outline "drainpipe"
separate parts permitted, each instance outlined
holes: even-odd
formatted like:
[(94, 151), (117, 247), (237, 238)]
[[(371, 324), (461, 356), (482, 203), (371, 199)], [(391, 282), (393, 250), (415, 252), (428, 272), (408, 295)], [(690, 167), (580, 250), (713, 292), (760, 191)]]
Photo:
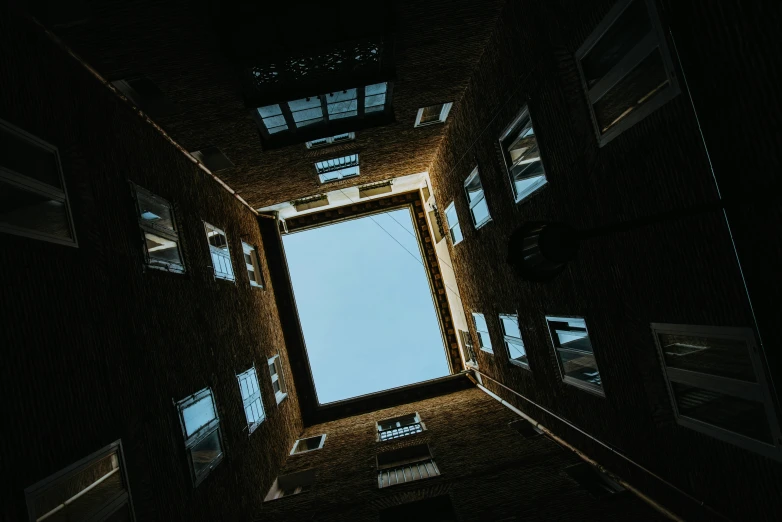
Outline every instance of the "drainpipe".
[(536, 428), (558, 443), (574, 452), (583, 460), (596, 467), (659, 512), (669, 518), (678, 522), (685, 522), (682, 518), (675, 514), (611, 472), (594, 460), (570, 444), (554, 434), (547, 428), (479, 383), (472, 374), (474, 372), (482, 377), (490, 380), (514, 394), (551, 416), (587, 437), (610, 451), (627, 462), (631, 464), (700, 506), (716, 517), (728, 521), (728, 518), (686, 492), (675, 486), (598, 439), (574, 425), (570, 422), (485, 374), (474, 369), (466, 375), (477, 387), (509, 409), (532, 424)]

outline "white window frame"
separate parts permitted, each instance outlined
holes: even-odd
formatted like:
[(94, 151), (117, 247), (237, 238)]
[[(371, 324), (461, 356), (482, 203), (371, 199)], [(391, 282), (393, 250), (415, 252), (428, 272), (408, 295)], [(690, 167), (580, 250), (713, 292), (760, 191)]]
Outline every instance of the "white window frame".
[[(229, 241), (227, 235), (224, 230), (209, 223), (204, 221), (204, 228), (212, 262), (213, 273), (215, 278), (228, 281), (235, 282), (236, 277), (231, 258)], [(218, 232), (224, 236), (226, 241), (226, 246), (225, 251), (212, 245), (209, 241), (210, 227), (213, 232)], [(222, 269), (218, 270), (217, 265), (220, 260), (226, 262), (230, 273)]]
[[(298, 455), (315, 451), (322, 449), (324, 447), (327, 434), (321, 434), (296, 440), (289, 455)], [(320, 437), (320, 441), (318, 447), (307, 450), (300, 451), (298, 452), (296, 451), (298, 447), (300, 442), (311, 439)]]
[[(651, 328), (661, 364), (673, 411), (677, 424), (770, 458), (782, 461), (782, 436), (776, 414), (773, 398), (769, 389), (764, 367), (753, 330), (748, 328), (656, 323), (652, 323)], [(680, 414), (673, 387), (674, 382), (762, 403), (764, 407), (769, 428), (774, 444), (769, 444), (706, 422)], [(658, 334), (684, 335), (716, 339), (729, 339), (745, 343), (757, 381), (753, 383), (712, 374), (674, 368), (670, 368), (666, 365), (663, 347)]]
[[(592, 120), (594, 130), (600, 147), (607, 145), (610, 141), (642, 120), (679, 94), (680, 89), (667, 43), (666, 37), (656, 9), (654, 0), (619, 0), (575, 53), (576, 62)], [(670, 87), (654, 95), (650, 101), (621, 119), (617, 124), (608, 129), (606, 133), (601, 133), (593, 106), (612, 88), (658, 47)], [(582, 60), (602, 38), (633, 1), (645, 2), (652, 30), (599, 81), (589, 90), (581, 64)]]
[(257, 250), (257, 248), (243, 241), (242, 240), (243, 255), (250, 256), (253, 264), (248, 264), (243, 257), (249, 281), (251, 286), (263, 289), (265, 286), (262, 268)]
[[(494, 355), (493, 348), (491, 341), (490, 334), (488, 330), (488, 323), (484, 314), (476, 312), (472, 312), (473, 325), (475, 329), (479, 342), (479, 346), (481, 350), (487, 353)], [(477, 321), (476, 320), (476, 316), (480, 316), (486, 324), (486, 331), (479, 330)], [(488, 347), (484, 343), (484, 337), (481, 336), (481, 333), (484, 333), (486, 337), (485, 338), (488, 343)]]
[[(124, 487), (124, 492), (112, 499), (106, 500), (101, 508), (89, 520), (95, 522), (106, 520), (127, 505), (132, 522), (136, 520), (127, 473), (122, 443), (120, 439), (95, 452), (73, 464), (25, 489), (25, 495), (28, 515), (30, 522), (33, 522), (47, 518), (84, 494), (114, 473), (120, 473)], [(48, 513), (37, 513), (35, 509), (35, 502), (37, 498), (43, 496), (59, 483), (82, 471), (98, 461), (112, 454), (116, 452), (118, 468), (90, 485)]]
[(67, 239), (59, 236), (12, 225), (0, 223), (0, 232), (41, 240), (67, 246), (78, 247), (77, 237), (66, 186), (59, 152), (57, 147), (15, 126), (4, 120), (0, 119), (0, 131), (4, 131), (33, 146), (52, 154), (55, 160), (60, 182), (62, 189), (56, 187), (0, 165), (0, 181), (16, 188), (60, 202), (65, 206), (65, 212), (68, 222), (67, 223), (71, 238)]
[(521, 345), (522, 348), (528, 361), (529, 357), (526, 350), (526, 346), (522, 338), (510, 335), (506, 332), (503, 319), (511, 320), (515, 322), (521, 336), (521, 330), (517, 314), (499, 314), (499, 321), (503, 333), (505, 348), (507, 352), (509, 361), (511, 364), (530, 370), (529, 362), (524, 362), (513, 358), (511, 355), (511, 351), (510, 344)]
[[(306, 148), (309, 149), (313, 149), (322, 148), (337, 144), (353, 141), (355, 140), (355, 132), (347, 132), (324, 138), (321, 138), (305, 142)], [(347, 137), (340, 138), (345, 135)]]
[[(415, 413), (396, 416), (391, 418), (381, 419), (375, 422), (377, 433), (376, 441), (383, 442), (393, 441), (418, 434), (426, 431), (426, 427), (421, 418), (418, 412), (413, 412)], [(382, 425), (387, 423), (396, 423), (398, 426), (388, 429), (382, 429)], [(403, 424), (401, 423), (408, 418), (412, 418), (413, 422)]]
[(584, 322), (584, 328), (591, 345), (592, 340), (589, 333), (588, 326), (585, 318), (578, 316), (549, 316), (545, 316), (547, 328), (549, 332), (556, 361), (559, 368), (561, 379), (565, 383), (605, 398), (605, 393), (602, 384), (602, 375), (600, 371), (596, 353), (593, 346), (591, 354), (594, 358), (597, 375), (600, 376), (601, 384), (599, 385), (571, 377), (565, 374), (564, 366), (561, 359), (559, 350), (574, 351), (579, 351), (574, 349), (561, 346), (555, 333), (552, 328), (551, 322), (568, 322), (574, 320), (579, 320)]
[[(178, 232), (177, 220), (175, 214), (173, 206), (170, 202), (135, 184), (131, 181), (131, 186), (133, 190), (136, 209), (137, 218), (140, 230), (143, 247), (145, 266), (152, 269), (160, 270), (177, 273), (185, 273), (186, 269), (184, 261), (184, 254)], [(145, 234), (147, 232), (176, 243), (181, 263), (173, 263), (160, 260), (151, 260), (146, 244), (146, 239)], [(152, 200), (168, 208), (174, 228), (163, 227), (153, 223), (149, 223), (142, 219), (141, 214), (141, 209), (138, 199), (139, 193)]]
[(442, 103), (439, 119), (434, 121), (429, 122), (421, 123), (422, 116), (425, 109), (432, 106), (423, 107), (419, 108), (417, 114), (414, 126), (414, 128), (423, 127), (443, 123), (445, 122), (448, 116), (453, 105), (453, 102)]
[[(191, 476), (193, 483), (193, 487), (197, 487), (213, 470), (223, 459), (225, 453), (219, 414), (215, 397), (210, 387), (207, 387), (194, 394), (183, 399), (175, 403), (184, 441)], [(193, 405), (207, 396), (211, 397), (215, 415), (214, 419), (198, 429), (194, 433), (188, 437), (187, 430), (184, 418), (184, 410)], [(207, 468), (199, 473), (196, 473), (192, 459), (191, 449), (196, 446), (214, 432), (217, 432), (217, 436), (220, 444), (220, 454), (213, 459)]]
[[(480, 177), (479, 167), (477, 165), (463, 183), (467, 202), (469, 206), (470, 212), (475, 229), (478, 230), (493, 220), (492, 218), (485, 192)], [(481, 187), (481, 192), (480, 196), (471, 201), (467, 187), (473, 180), (477, 179)], [(476, 219), (473, 209), (483, 201), (485, 202), (487, 211), (487, 217), (479, 222)]]
[[(255, 365), (249, 369), (236, 375), (242, 398), (244, 411), (247, 422), (248, 436), (252, 434), (266, 419), (265, 408)], [(247, 412), (256, 403), (260, 403), (260, 418), (254, 421)], [(248, 382), (247, 397), (244, 397), (245, 394), (243, 386), (243, 382)]]
[[(353, 153), (344, 156), (329, 158), (317, 161), (314, 165), (320, 183), (325, 184), (347, 179), (358, 177), (360, 174), (360, 158), (358, 153)], [(325, 174), (336, 174), (338, 178), (332, 179), (324, 179)], [(348, 160), (341, 163), (333, 165), (326, 165), (327, 162), (332, 161), (339, 162), (343, 160)], [(355, 168), (355, 173), (344, 174), (345, 170)]]
[[(269, 372), (270, 374), (272, 385), (277, 382), (280, 389), (279, 391), (275, 391), (275, 397), (278, 405), (288, 397), (284, 375), (281, 375), (282, 369), (280, 354), (275, 354), (274, 356), (268, 359)], [(274, 364), (276, 372), (272, 373), (271, 369)]]
[[(465, 239), (464, 238), (458, 218), (455, 207), (455, 200), (445, 207), (444, 215), (449, 231), (449, 236), (454, 247)], [(457, 215), (456, 223), (452, 224), (448, 218), (448, 214), (451, 209), (455, 210), (453, 211), (454, 215)], [(454, 236), (453, 229), (459, 227), (459, 232), (462, 237), (460, 240), (456, 241)]]
[(478, 369), (478, 364), (476, 355), (474, 351), (474, 346), (469, 331), (459, 329), (458, 332), (461, 339), (462, 344), (464, 351), (465, 362), (467, 366), (471, 366)]
[[(518, 204), (532, 196), (547, 183), (547, 176), (545, 162), (543, 158), (543, 153), (529, 108), (526, 104), (516, 117), (501, 135), (499, 139), (499, 143), (510, 183), (511, 187), (511, 192), (514, 197), (514, 202)], [(514, 166), (510, 158), (509, 152), (505, 144), (508, 139), (517, 132), (522, 123), (529, 118), (530, 123), (540, 155), (539, 160), (543, 169), (542, 179), (540, 179), (522, 192), (517, 193), (512, 171)]]

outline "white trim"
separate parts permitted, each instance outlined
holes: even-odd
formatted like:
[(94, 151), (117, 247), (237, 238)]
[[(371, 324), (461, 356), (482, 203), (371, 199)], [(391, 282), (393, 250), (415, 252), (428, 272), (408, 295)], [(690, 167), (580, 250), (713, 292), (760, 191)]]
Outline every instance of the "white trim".
[[(653, 0), (619, 0), (575, 53), (575, 59), (599, 147), (603, 147), (616, 137), (642, 120), (675, 97), (681, 92), (663, 28)], [(605, 75), (613, 77), (606, 83), (599, 81), (590, 93), (581, 64), (582, 59), (588, 54), (630, 5), (636, 1), (645, 2), (651, 27), (651, 31), (627, 55), (634, 55), (633, 59), (627, 57), (628, 62), (638, 59), (636, 65), (658, 48), (669, 85), (663, 92), (653, 94), (650, 100), (628, 114), (604, 133), (600, 130), (594, 110), (593, 94), (605, 94), (606, 89), (598, 91), (594, 88), (600, 85), (604, 88), (609, 84), (614, 85), (623, 79), (634, 68), (629, 68), (622, 74), (617, 75), (616, 67)], [(649, 38), (656, 38), (656, 45), (649, 44)], [(650, 51), (643, 55), (644, 50)]]
[(414, 128), (443, 123), (445, 122), (448, 116), (453, 105), (453, 102), (442, 103), (439, 119), (430, 122), (422, 123), (421, 122), (423, 111), (430, 106), (419, 108), (417, 114), (416, 119), (414, 124)]
[[(231, 257), (229, 242), (226, 234), (224, 230), (209, 223), (207, 221), (203, 221), (205, 233), (212, 263), (213, 272), (215, 279), (230, 281), (235, 283), (236, 276)], [(210, 237), (210, 227), (215, 234), (220, 234), (224, 236), (225, 240), (225, 251), (218, 247), (213, 246), (209, 241)], [(229, 272), (221, 269), (219, 273), (216, 266), (219, 259), (227, 261), (227, 268), (231, 271)]]
[(0, 166), (0, 182), (10, 184), (21, 190), (34, 193), (63, 203), (70, 238), (33, 230), (23, 227), (0, 223), (0, 232), (6, 233), (78, 248), (78, 242), (70, 204), (67, 192), (60, 155), (57, 147), (0, 118), (0, 132), (4, 131), (13, 136), (53, 155), (60, 183), (62, 189), (4, 167)]
[[(297, 455), (319, 450), (324, 447), (327, 434), (321, 434), (296, 440), (291, 451), (288, 455)], [(297, 452), (296, 450), (300, 442), (310, 439), (320, 437), (320, 442), (317, 448), (314, 448), (307, 450)]]
[[(547, 183), (547, 172), (542, 150), (532, 116), (528, 105), (525, 104), (511, 123), (506, 128), (500, 136), (498, 140), (505, 167), (514, 201), (517, 204), (530, 197)], [(527, 118), (529, 120), (540, 156), (539, 161), (543, 169), (543, 173), (535, 183), (519, 193), (517, 192), (512, 170), (515, 165), (511, 162), (509, 154), (507, 140), (513, 139), (513, 135)]]
[[(287, 387), (284, 376), (282, 374), (282, 369), (281, 358), (279, 353), (268, 359), (269, 372), (272, 384), (272, 387), (276, 381), (281, 391), (275, 391), (275, 397), (278, 405), (288, 397), (287, 391)], [(276, 371), (273, 375), (271, 372), (271, 367), (273, 363)]]
[[(448, 205), (447, 205), (444, 211), (443, 217), (445, 218), (448, 228), (449, 232), (449, 236), (454, 247), (455, 246), (460, 243), (464, 240), (464, 236), (461, 232), (460, 224), (457, 217), (456, 223), (452, 225), (448, 217), (449, 209), (453, 209), (456, 216), (455, 201), (453, 201)], [(454, 238), (453, 229), (458, 227), (462, 237), (458, 242)]]
[[(767, 383), (765, 369), (761, 360), (753, 329), (747, 328), (657, 323), (651, 323), (651, 328), (669, 395), (674, 415), (678, 424), (693, 430), (776, 460), (782, 461), (782, 437), (772, 396)], [(659, 334), (668, 334), (740, 341), (745, 345), (757, 383), (741, 381), (703, 372), (668, 367)], [(673, 387), (674, 382), (736, 397), (749, 401), (763, 404), (773, 445), (707, 422), (683, 415), (679, 411), (678, 405)]]
[(602, 383), (603, 378), (600, 372), (597, 355), (593, 348), (591, 354), (595, 362), (595, 368), (600, 378), (601, 384), (599, 385), (568, 376), (565, 373), (559, 350), (564, 349), (555, 337), (555, 333), (552, 328), (550, 322), (568, 322), (574, 319), (583, 321), (584, 325), (584, 329), (587, 335), (587, 339), (591, 340), (585, 318), (577, 316), (552, 316), (546, 315), (545, 318), (547, 328), (549, 332), (552, 345), (562, 381), (567, 384), (592, 393), (601, 397), (605, 397), (605, 392)]
[[(468, 203), (475, 230), (478, 230), (493, 220), (488, 205), (484, 188), (483, 188), (478, 166), (476, 166), (464, 182), (463, 184), (465, 191), (466, 199)], [(481, 196), (471, 201), (467, 188), (468, 184), (475, 180), (476, 178), (480, 184), (481, 190)], [(477, 222), (473, 210), (477, 206), (482, 202), (486, 203), (487, 215), (481, 222)]]

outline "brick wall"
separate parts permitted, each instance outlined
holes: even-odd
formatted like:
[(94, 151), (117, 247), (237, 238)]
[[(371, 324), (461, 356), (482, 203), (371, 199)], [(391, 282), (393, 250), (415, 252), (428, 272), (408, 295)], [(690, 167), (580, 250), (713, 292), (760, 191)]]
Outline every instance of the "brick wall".
[[(628, 492), (606, 499), (594, 499), (564, 472), (565, 467), (581, 462), (577, 456), (545, 437), (526, 439), (507, 424), (518, 416), (478, 389), (471, 389), (414, 403), (308, 427), (301, 436), (327, 435), (323, 449), (290, 456), (280, 472), (282, 474), (311, 469), (316, 469), (316, 481), (312, 490), (298, 495), (266, 502), (263, 520), (375, 521), (383, 508), (440, 495), (448, 495), (460, 520), (465, 522), (475, 520), (664, 520), (662, 516)], [(427, 443), (442, 475), (437, 477), (379, 489), (375, 456), (379, 453), (421, 443)], [(376, 421), (417, 412), (427, 428), (424, 432), (393, 441), (377, 442)]]
[[(561, 276), (549, 283), (522, 282), (505, 263), (509, 234), (527, 221), (560, 221), (585, 229), (715, 201), (717, 193), (689, 99), (683, 93), (605, 146), (598, 148), (573, 55), (614, 2), (610, 0), (589, 3), (564, 0), (544, 3), (509, 1), (451, 122), (430, 173), (439, 209), (454, 200), (465, 240), (450, 250), (465, 310), (485, 313), (496, 354), (478, 353), (481, 370), (579, 426), (715, 509), (738, 519), (775, 519), (782, 511), (779, 501), (782, 465), (676, 425), (649, 325), (653, 322), (753, 327), (753, 320), (728, 229), (720, 213), (703, 214), (584, 242), (578, 257)], [(605, 399), (561, 382), (545, 319), (545, 314), (585, 316), (602, 377)], [(529, 105), (547, 171), (548, 185), (520, 204), (515, 204), (497, 139), (525, 104)], [(749, 231), (750, 215), (742, 216), (743, 239), (758, 270), (752, 277), (775, 288), (780, 278), (760, 258), (778, 250), (776, 235), (767, 230), (780, 207), (767, 205), (753, 209), (755, 230)], [(729, 49), (747, 27), (762, 14), (751, 8), (751, 18), (732, 4), (699, 20), (696, 35), (719, 34), (720, 50)], [(555, 430), (644, 489), (667, 499), (665, 489), (552, 418), (540, 417)], [(518, 313), (531, 371), (510, 365), (503, 349), (498, 313)], [(477, 164), (493, 221), (478, 231), (473, 228), (462, 183)], [(751, 139), (766, 130), (763, 122), (754, 127), (742, 119), (742, 143), (753, 141), (752, 149), (760, 148), (765, 159), (753, 197), (760, 198), (771, 182), (765, 173), (777, 162), (768, 137)], [(666, 15), (682, 31), (689, 30), (688, 15), (712, 10), (669, 3)], [(763, 31), (745, 45), (761, 53), (757, 62), (769, 73), (773, 47), (762, 47)], [(780, 99), (754, 71), (747, 86), (756, 85), (771, 107)], [(685, 49), (691, 62), (710, 53), (705, 39), (687, 36), (698, 43)], [(701, 86), (720, 81), (719, 71), (699, 70)], [(510, 394), (502, 395), (534, 416), (541, 413)], [(726, 62), (740, 71), (739, 50)], [(773, 343), (768, 348), (773, 364), (779, 357)], [(758, 241), (771, 236), (766, 250), (758, 250)], [(684, 510), (690, 509), (673, 498), (668, 502)], [(718, 166), (733, 173), (727, 160)], [(770, 318), (773, 308), (761, 310)], [(761, 27), (773, 31), (771, 21)], [(696, 509), (694, 517), (707, 516)]]
[[(302, 424), (272, 289), (251, 288), (243, 264), (240, 239), (258, 246), (266, 282), (270, 282), (256, 216), (196, 166), (128, 106), (24, 19), (4, 12), (0, 15), (0, 117), (59, 147), (79, 245), (75, 248), (3, 234), (0, 252), (0, 302), (2, 363), (0, 367), (0, 392), (3, 416), (3, 443), (0, 452), (5, 485), (0, 493), (0, 520), (27, 520), (22, 490), (116, 440), (122, 438), (137, 520), (237, 520), (261, 506), (260, 490), (268, 488)], [(128, 179), (173, 202), (188, 272), (184, 276), (143, 269), (142, 245)], [(207, 387), (212, 386), (221, 420), (225, 459), (197, 489), (192, 488), (180, 425), (173, 402)], [(268, 419), (249, 437), (235, 374), (254, 364), (258, 370)], [(214, 279), (202, 219), (225, 229), (236, 274), (236, 284)], [(265, 358), (281, 352), (290, 399), (276, 406)]]

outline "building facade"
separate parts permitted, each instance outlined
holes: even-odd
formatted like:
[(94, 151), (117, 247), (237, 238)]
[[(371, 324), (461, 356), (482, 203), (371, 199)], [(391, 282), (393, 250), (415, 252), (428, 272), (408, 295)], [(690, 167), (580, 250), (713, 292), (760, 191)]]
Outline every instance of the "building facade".
[[(782, 442), (776, 384), (780, 370), (775, 298), (780, 292), (780, 204), (769, 196), (778, 183), (780, 142), (776, 123), (780, 8), (770, 4), (608, 0), (599, 2), (383, 2), (368, 14), (347, 0), (329, 11), (307, 4), (260, 8), (236, 2), (147, 2), (4, 5), (0, 14), (0, 235), (2, 402), (8, 423), (0, 456), (9, 483), (0, 496), (0, 520), (9, 520), (540, 520), (778, 520), (782, 514)], [(450, 359), (451, 376), (326, 406), (317, 401), (280, 235), (404, 204), (412, 207)], [(370, 57), (325, 71), (311, 64), (358, 50)], [(550, 260), (553, 224), (564, 224), (566, 260)], [(271, 71), (284, 77), (277, 83), (247, 82)], [(254, 41), (259, 20), (277, 28)], [(294, 71), (307, 57), (314, 81)], [(298, 112), (293, 101), (321, 101)], [(301, 26), (300, 39), (279, 27)], [(334, 163), (355, 154), (355, 166)]]

